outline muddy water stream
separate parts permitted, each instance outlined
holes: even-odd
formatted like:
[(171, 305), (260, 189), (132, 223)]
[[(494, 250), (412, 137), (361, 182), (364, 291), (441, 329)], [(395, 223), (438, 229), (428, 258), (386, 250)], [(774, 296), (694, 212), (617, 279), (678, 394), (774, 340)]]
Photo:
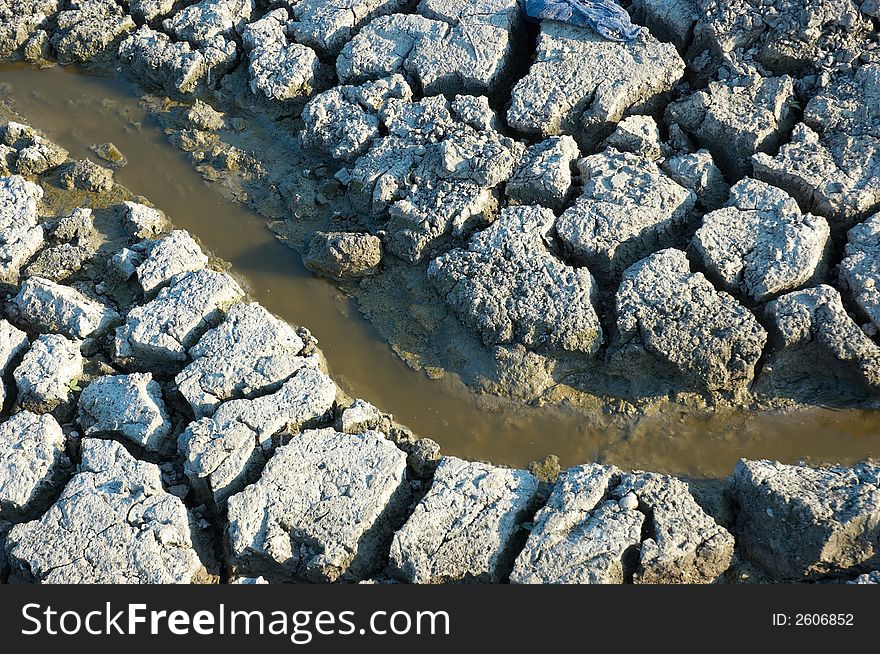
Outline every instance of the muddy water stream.
[(163, 131), (141, 106), (137, 92), (126, 84), (84, 75), (71, 67), (36, 70), (24, 65), (0, 65), (0, 83), (14, 110), (78, 158), (90, 157), (89, 144), (112, 142), (128, 157), (128, 165), (116, 173), (117, 180), (164, 210), (177, 226), (190, 231), (218, 256), (231, 262), (236, 273), (245, 278), (254, 297), (290, 323), (307, 326), (318, 338), (335, 380), (351, 395), (369, 400), (421, 435), (435, 438), (447, 454), (520, 466), (554, 453), (564, 466), (599, 460), (623, 466), (706, 477), (729, 475), (738, 457), (849, 463), (880, 454), (880, 417), (877, 413), (818, 409), (786, 416), (731, 413), (706, 419), (676, 414), (645, 419), (632, 430), (586, 428), (584, 419), (559, 408), (493, 406), (452, 383), (434, 381), (407, 367), (377, 335), (333, 284), (309, 275), (296, 252), (276, 240), (267, 228), (265, 219), (241, 205), (223, 198), (194, 170), (185, 155), (169, 144)]

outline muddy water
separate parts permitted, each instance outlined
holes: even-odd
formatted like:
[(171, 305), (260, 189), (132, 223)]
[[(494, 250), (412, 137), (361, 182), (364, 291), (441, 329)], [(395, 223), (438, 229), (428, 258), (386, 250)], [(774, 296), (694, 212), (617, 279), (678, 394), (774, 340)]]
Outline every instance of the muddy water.
[(141, 107), (135, 90), (122, 83), (86, 76), (72, 68), (36, 70), (23, 65), (0, 65), (0, 83), (16, 111), (80, 159), (91, 155), (88, 145), (113, 141), (128, 158), (129, 164), (117, 173), (118, 180), (165, 211), (177, 225), (197, 235), (216, 255), (233, 263), (235, 272), (245, 277), (255, 298), (289, 322), (307, 326), (318, 338), (336, 381), (351, 395), (368, 399), (423, 436), (435, 438), (447, 454), (520, 466), (554, 453), (564, 466), (599, 460), (626, 467), (710, 477), (729, 475), (738, 457), (849, 463), (880, 454), (880, 415), (871, 412), (816, 410), (785, 416), (730, 413), (705, 419), (673, 415), (650, 418), (631, 429), (587, 427), (585, 419), (561, 409), (490, 405), (452, 383), (433, 381), (403, 364), (331, 283), (312, 277), (303, 267), (298, 255), (272, 237), (263, 218), (235, 202), (227, 201), (208, 185)]

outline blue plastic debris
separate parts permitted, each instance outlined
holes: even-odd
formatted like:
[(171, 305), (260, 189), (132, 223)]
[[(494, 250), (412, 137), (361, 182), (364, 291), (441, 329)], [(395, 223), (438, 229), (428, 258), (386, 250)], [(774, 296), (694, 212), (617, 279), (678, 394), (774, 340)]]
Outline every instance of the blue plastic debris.
[(628, 14), (615, 0), (524, 0), (525, 15), (532, 20), (554, 20), (568, 23), (578, 26), (591, 28), (605, 38), (613, 41), (629, 43), (637, 38), (642, 29), (632, 23)]

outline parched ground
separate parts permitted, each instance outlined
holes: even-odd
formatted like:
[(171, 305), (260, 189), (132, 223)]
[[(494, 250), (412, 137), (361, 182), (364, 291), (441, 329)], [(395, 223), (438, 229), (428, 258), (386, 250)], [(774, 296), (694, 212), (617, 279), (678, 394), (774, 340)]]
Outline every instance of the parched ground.
[[(644, 29), (631, 42), (610, 41), (591, 29), (525, 21), (516, 0), (363, 0), (256, 3), (251, 0), (184, 2), (0, 0), (0, 56), (120, 68), (153, 94), (176, 143), (199, 161), (240, 173), (266, 211), (290, 219), (277, 225), (316, 272), (339, 279), (389, 340), (415, 364), (455, 372), (475, 388), (532, 399), (568, 380), (575, 392), (638, 403), (672, 396), (749, 407), (794, 403), (876, 408), (880, 390), (877, 308), (880, 153), (880, 19), (875, 1), (760, 2), (748, 0), (636, 0), (625, 8)], [(188, 582), (256, 578), (277, 581), (683, 582), (850, 579), (879, 567), (880, 474), (874, 465), (819, 469), (743, 460), (729, 481), (712, 485), (595, 464), (542, 475), (442, 456), (433, 442), (418, 439), (376, 409), (339, 393), (308, 330), (287, 325), (250, 300), (240, 283), (188, 234), (114, 183), (111, 170), (86, 161), (70, 162), (66, 153), (29, 126), (8, 122), (0, 147), (0, 278), (6, 298), (0, 329), (4, 421), (0, 427), (0, 522), (4, 577), (14, 581)]]

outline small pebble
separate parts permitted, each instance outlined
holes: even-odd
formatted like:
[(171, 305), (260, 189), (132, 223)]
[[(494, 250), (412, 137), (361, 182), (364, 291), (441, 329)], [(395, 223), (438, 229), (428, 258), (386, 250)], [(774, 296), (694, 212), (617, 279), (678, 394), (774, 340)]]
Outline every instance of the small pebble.
[(624, 510), (633, 510), (637, 509), (639, 502), (637, 496), (631, 491), (620, 498), (618, 503), (620, 508)]

